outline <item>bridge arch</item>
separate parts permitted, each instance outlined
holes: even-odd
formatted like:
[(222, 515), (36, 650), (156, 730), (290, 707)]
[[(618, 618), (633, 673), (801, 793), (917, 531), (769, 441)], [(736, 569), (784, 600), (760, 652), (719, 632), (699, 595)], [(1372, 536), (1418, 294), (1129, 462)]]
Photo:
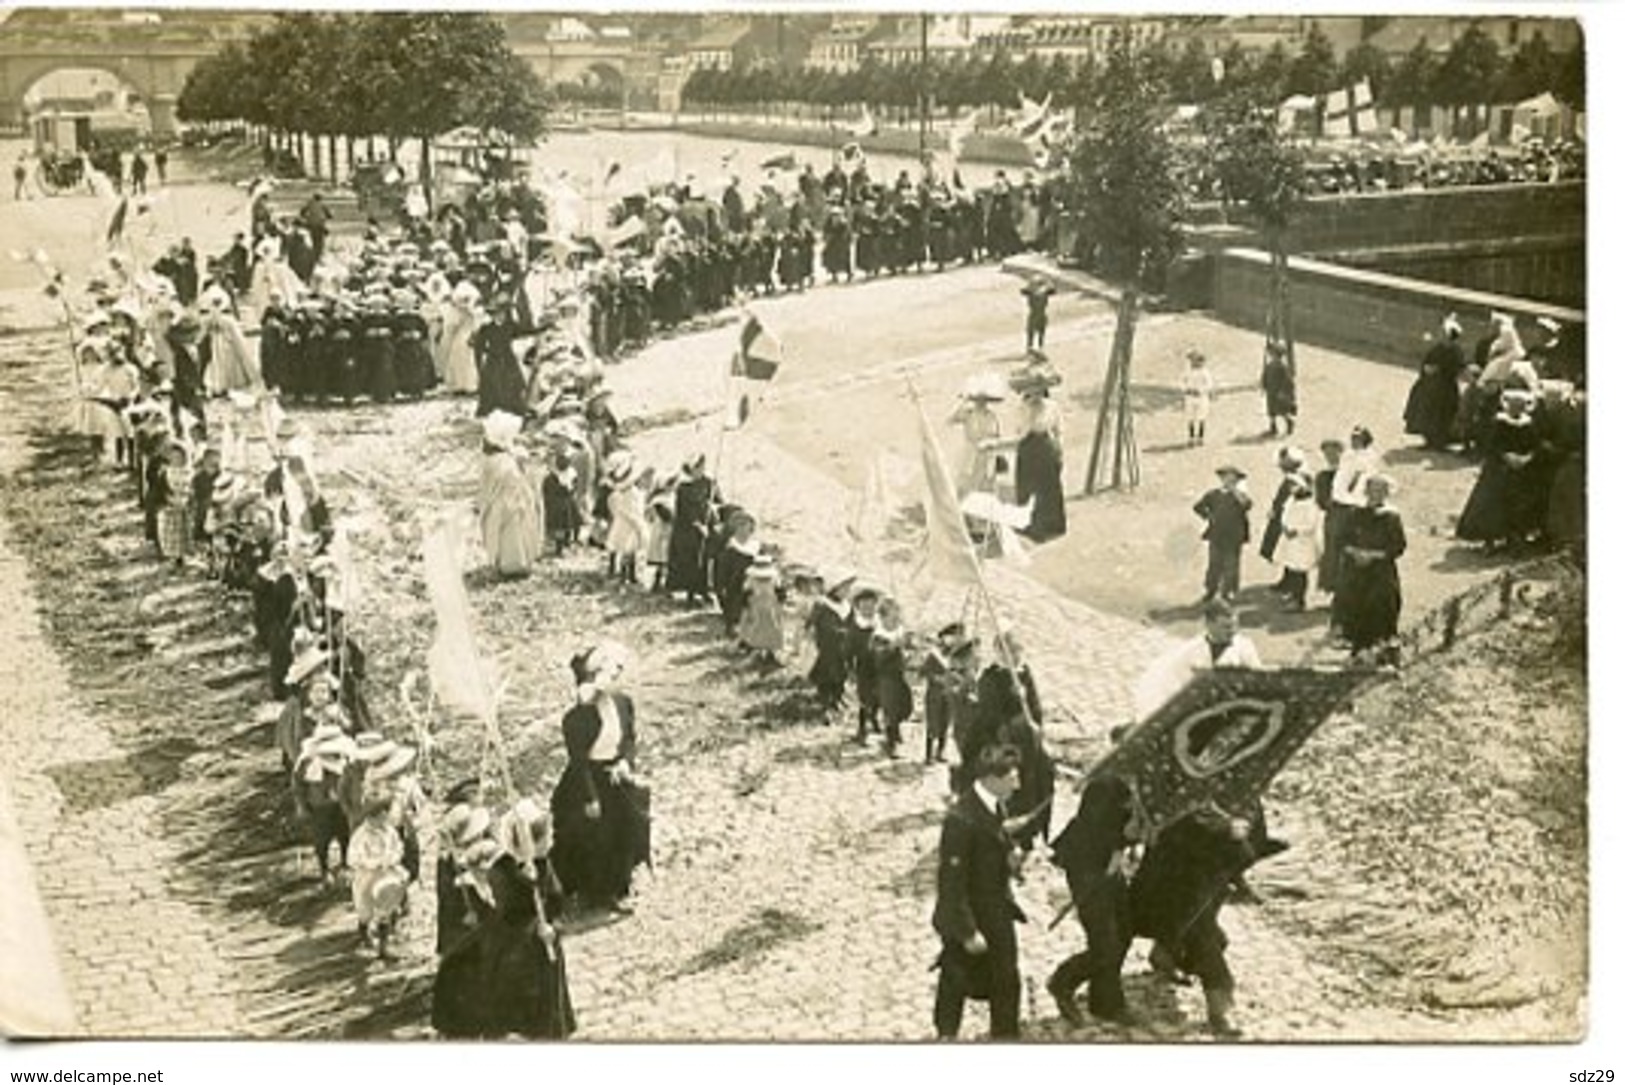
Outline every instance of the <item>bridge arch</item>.
[(22, 125), (25, 94), (42, 80), (57, 72), (72, 70), (104, 71), (132, 89), (147, 107), (154, 136), (171, 136), (174, 128), (174, 105), (187, 76), (200, 57), (165, 55), (158, 53), (131, 56), (62, 50), (15, 52), (0, 57), (0, 122), (9, 126)]

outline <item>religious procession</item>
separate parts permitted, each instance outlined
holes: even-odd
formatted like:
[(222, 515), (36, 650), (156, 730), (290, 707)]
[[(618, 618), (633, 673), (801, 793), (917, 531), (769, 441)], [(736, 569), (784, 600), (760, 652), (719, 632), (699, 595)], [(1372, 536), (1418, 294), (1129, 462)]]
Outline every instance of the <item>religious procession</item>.
[[(106, 661), (94, 705), (191, 688), (197, 712), (131, 760), (130, 778), (168, 793), (171, 852), (216, 882), (199, 960), (251, 962), (194, 969), (230, 1034), (466, 1040), (774, 1039), (1240, 1041), (1496, 1034), (1487, 1005), (1552, 1009), (1572, 987), (1521, 965), (1485, 932), (1504, 918), (1575, 914), (1574, 764), (1567, 663), (1530, 673), (1514, 651), (1574, 653), (1558, 632), (1586, 553), (1586, 339), (1582, 311), (1465, 291), (1426, 295), (1427, 332), (1359, 348), (1293, 332), (1276, 299), (1252, 315), (1180, 309), (1143, 253), (1122, 288), (1113, 227), (1081, 211), (1071, 141), (1090, 138), (1090, 119), (1022, 96), (1007, 137), (1028, 144), (1032, 165), (962, 170), (963, 129), (950, 131), (947, 156), (867, 154), (860, 139), (787, 155), (675, 136), (692, 169), (568, 131), (447, 195), (408, 184), (398, 206), (365, 208), (338, 188), (259, 175), (137, 188), (85, 162), (95, 237), (13, 253), (54, 321), (0, 377), (26, 408), (13, 498), (37, 589), (98, 634), (51, 629), (66, 651)], [(1321, 184), (1321, 194), (1521, 188), (1583, 185), (1583, 149), (1523, 143), (1524, 163), (1403, 180), (1368, 162)], [(1531, 743), (1528, 789), (1490, 787), (1495, 743)], [(124, 775), (57, 773), (73, 820)], [(1548, 825), (1517, 873), (1483, 824), (1510, 835)], [(115, 981), (73, 947), (66, 969), (78, 990)], [(1554, 722), (1527, 729), (1519, 707), (1550, 693)], [(53, 909), (76, 867), (40, 866)], [(75, 948), (102, 922), (89, 914), (58, 937)], [(1354, 994), (1364, 952), (1388, 970)], [(176, 151), (169, 173), (189, 178), (203, 157)], [(176, 211), (181, 185), (196, 185), (196, 217)]]

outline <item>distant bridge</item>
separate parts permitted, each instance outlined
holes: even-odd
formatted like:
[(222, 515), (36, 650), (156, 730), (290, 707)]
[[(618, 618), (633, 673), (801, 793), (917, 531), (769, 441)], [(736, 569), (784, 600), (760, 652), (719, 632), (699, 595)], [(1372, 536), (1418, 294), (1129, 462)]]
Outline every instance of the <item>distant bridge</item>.
[[(267, 16), (211, 14), (193, 22), (183, 9), (164, 11), (161, 23), (126, 23), (117, 18), (89, 12), (48, 21), (20, 11), (0, 27), (0, 125), (14, 128), (24, 123), (23, 102), (27, 91), (47, 75), (66, 69), (92, 69), (111, 73), (138, 93), (147, 106), (155, 136), (168, 137), (176, 131), (175, 102), (192, 68), (231, 41), (244, 39), (267, 20)], [(549, 40), (517, 36), (510, 44), (546, 84), (592, 81), (635, 102), (652, 94), (660, 58), (629, 39)]]

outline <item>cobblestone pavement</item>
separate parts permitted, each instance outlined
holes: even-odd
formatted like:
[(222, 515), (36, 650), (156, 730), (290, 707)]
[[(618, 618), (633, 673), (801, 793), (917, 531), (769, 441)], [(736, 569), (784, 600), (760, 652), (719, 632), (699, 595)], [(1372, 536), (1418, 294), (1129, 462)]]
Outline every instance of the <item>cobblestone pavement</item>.
[[(29, 844), (38, 886), (54, 919), (55, 940), (83, 1033), (98, 1036), (220, 1036), (241, 1032), (242, 1020), (235, 1010), (236, 975), (212, 941), (209, 921), (197, 907), (175, 895), (167, 882), (183, 859), (156, 822), (156, 783), (178, 766), (178, 750), (162, 741), (134, 746), (119, 742), (106, 722), (111, 705), (85, 705), (71, 687), (68, 672), (43, 632), (35, 592), (7, 524), (0, 520), (0, 593), (6, 649), (0, 656), (0, 715), (7, 723), (6, 741), (0, 745), (0, 769), (10, 782), (19, 825)], [(7, 411), (0, 449), (6, 472), (18, 469), (22, 440), (15, 415)]]
[[(64, 608), (50, 629), (76, 666), (72, 681), (38, 636), (16, 655), (21, 729), (3, 755), (86, 1030), (97, 1034), (425, 1036), (432, 936), (429, 902), (419, 894), (401, 963), (376, 966), (356, 955), (344, 896), (321, 890), (300, 847), (267, 735), (263, 676), (246, 640), (244, 609), (191, 572), (164, 574), (141, 552), (138, 517), (108, 476), (78, 477), (67, 462), (46, 484), (72, 488), (53, 529), (12, 508), (13, 524), (26, 523), (38, 589)], [(509, 740), (528, 765), (558, 763), (554, 728), (564, 692), (563, 659), (584, 638), (611, 631), (639, 653), (631, 688), (648, 720), (644, 769), (656, 791), (656, 872), (640, 879), (637, 914), (610, 924), (575, 923), (566, 932), (583, 1039), (922, 1039), (928, 1036), (935, 941), (928, 924), (945, 777), (919, 764), (919, 731), (908, 732), (908, 758), (893, 762), (848, 743), (844, 728), (786, 724), (775, 707), (794, 702), (805, 656), (777, 675), (749, 670), (720, 639), (712, 617), (601, 586), (591, 556), (562, 561), (520, 589), (474, 584), (482, 626), (526, 635), (488, 645), (514, 681)], [(363, 523), (357, 544), (377, 578), (355, 620), (373, 657), (374, 696), (399, 731), (391, 690), (430, 635), (416, 577), (418, 506), (464, 506), (474, 487), (473, 429), (466, 402), (419, 405), (305, 415), (332, 458), (318, 466), (341, 515)], [(1065, 755), (1086, 762), (1127, 709), (1127, 685), (1170, 634), (1143, 621), (1090, 608), (1016, 569), (994, 567), (990, 585), (1024, 640), (1055, 720), (1052, 739)], [(902, 595), (910, 623), (925, 629), (962, 610), (964, 597), (909, 578), (908, 536), (850, 546), (843, 531), (853, 487), (779, 444), (769, 424), (729, 436), (724, 482), (796, 560), (852, 562)], [(1227, 914), (1249, 1038), (1316, 1040), (1467, 1038), (1477, 1019), (1435, 1017), (1377, 1005), (1356, 981), (1332, 972), (1269, 924), (1268, 905)], [(1152, 984), (1137, 950), (1129, 960), (1129, 995), (1154, 1021), (1143, 1033), (1061, 1026), (1041, 990), (1043, 975), (1082, 938), (1074, 919), (1047, 930), (1064, 896), (1054, 872), (1035, 861), (1024, 888), (1033, 921), (1022, 931), (1031, 1034), (1050, 1039), (1200, 1039), (1200, 992)], [(722, 328), (660, 345), (610, 372), (622, 416), (650, 421), (634, 442), (649, 462), (673, 464), (683, 450), (713, 447), (715, 432), (692, 417), (696, 384), (735, 332)], [(868, 368), (841, 352), (820, 375), (786, 376), (784, 409), (863, 389), (901, 434), (913, 432), (906, 401), (884, 385), (907, 371), (936, 400), (999, 346), (985, 334), (971, 346), (939, 343)], [(62, 409), (61, 364), (21, 374), (25, 361), (11, 344), (6, 387), (25, 408), (6, 421), (9, 452), (21, 455), (23, 430)], [(1098, 311), (1085, 307), (1055, 322), (1057, 344), (1110, 334)], [(60, 578), (75, 569), (92, 576), (103, 602), (74, 602)], [(933, 281), (973, 299), (989, 282), (981, 269)], [(925, 287), (902, 281), (866, 287), (878, 307)], [(138, 641), (132, 660), (96, 673), (117, 637)], [(28, 634), (27, 597), (6, 595), (11, 622)]]

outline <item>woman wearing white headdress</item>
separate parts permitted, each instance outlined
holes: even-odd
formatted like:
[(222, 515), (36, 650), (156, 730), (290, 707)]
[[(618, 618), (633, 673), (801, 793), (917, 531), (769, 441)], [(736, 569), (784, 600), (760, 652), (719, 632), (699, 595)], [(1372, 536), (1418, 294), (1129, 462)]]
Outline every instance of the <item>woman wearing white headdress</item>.
[(488, 558), (499, 576), (512, 579), (527, 576), (536, 560), (541, 556), (543, 543), (542, 520), (538, 489), (526, 475), (514, 450), (523, 422), (518, 416), (495, 410), (484, 421), (484, 450), (479, 497), (481, 533)]
[(478, 288), (466, 280), (457, 285), (452, 291), (436, 353), (437, 366), (442, 374), (446, 389), (454, 394), (472, 394), (478, 390), (478, 370), (472, 339), (485, 317)]
[(204, 334), (203, 346), (208, 352), (204, 375), (206, 389), (211, 396), (237, 390), (259, 392), (263, 387), (254, 351), (250, 350), (240, 324), (233, 312), (230, 297), (219, 285), (211, 285), (198, 300), (199, 320)]
[(250, 287), (243, 301), (243, 310), (251, 325), (258, 326), (274, 294), (278, 294), (287, 299), (294, 299), (304, 293), (304, 285), (287, 262), (276, 239), (268, 236), (261, 239), (254, 249), (256, 260), (250, 277)]

